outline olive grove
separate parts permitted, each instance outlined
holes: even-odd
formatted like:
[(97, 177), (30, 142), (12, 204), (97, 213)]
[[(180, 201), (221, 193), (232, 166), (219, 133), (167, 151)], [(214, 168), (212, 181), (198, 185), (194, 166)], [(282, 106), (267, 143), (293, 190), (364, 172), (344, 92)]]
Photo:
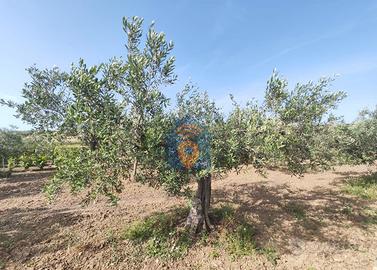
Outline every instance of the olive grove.
[[(331, 91), (332, 78), (322, 78), (315, 82), (310, 82), (289, 87), (287, 81), (275, 71), (267, 83), (264, 100), (260, 102), (250, 101), (242, 107), (232, 95), (233, 109), (226, 116), (206, 93), (190, 83), (178, 94), (174, 107), (164, 93), (164, 89), (176, 81), (172, 42), (168, 42), (164, 33), (156, 31), (154, 24), (150, 25), (144, 38), (143, 33), (143, 18), (123, 18), (123, 27), (126, 37), (126, 57), (115, 57), (104, 63), (89, 68), (82, 59), (68, 71), (62, 71), (58, 68), (40, 70), (35, 65), (27, 70), (31, 78), (22, 91), (23, 103), (1, 100), (1, 104), (14, 108), (18, 117), (30, 124), (39, 132), (51, 136), (58, 146), (54, 146), (54, 160), (57, 170), (45, 189), (50, 198), (54, 197), (62, 186), (67, 183), (73, 193), (88, 189), (87, 202), (101, 195), (106, 195), (114, 204), (118, 200), (117, 194), (123, 189), (122, 180), (129, 179), (164, 188), (171, 194), (191, 197), (191, 208), (186, 224), (192, 231), (211, 230), (210, 208), (211, 200), (211, 183), (213, 176), (233, 170), (239, 171), (246, 167), (254, 169), (263, 174), (268, 167), (282, 167), (294, 175), (301, 175), (310, 170), (327, 168), (343, 162), (358, 163), (373, 162), (377, 157), (377, 111), (366, 111), (355, 123), (347, 124), (335, 117), (332, 113), (346, 95), (343, 91)], [(177, 122), (189, 118), (208, 133), (209, 158), (208, 166), (198, 169), (178, 169), (169, 163), (167, 139)], [(67, 137), (80, 139), (78, 144), (65, 146)], [(192, 182), (197, 183), (197, 192), (192, 192), (189, 187)]]

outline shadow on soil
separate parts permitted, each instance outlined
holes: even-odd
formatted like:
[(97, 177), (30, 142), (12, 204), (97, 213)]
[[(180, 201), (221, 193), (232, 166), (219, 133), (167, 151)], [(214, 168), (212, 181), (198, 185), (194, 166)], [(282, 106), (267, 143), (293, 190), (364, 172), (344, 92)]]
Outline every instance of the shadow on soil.
[[(6, 208), (0, 212), (0, 263), (6, 265), (11, 262), (24, 263), (32, 256), (43, 253), (56, 251), (66, 246), (65, 239), (60, 239), (59, 244), (49, 245), (51, 239), (55, 238), (62, 228), (71, 226), (83, 219), (80, 214), (64, 209), (55, 210), (47, 207), (40, 207), (30, 208), (22, 204), (21, 206)], [(39, 172), (37, 173), (19, 174), (13, 175), (7, 179), (2, 179), (0, 185), (0, 201), (9, 198), (19, 198), (39, 194), (46, 179), (52, 172)]]
[(22, 197), (31, 196), (39, 194), (42, 190), (44, 183), (44, 179), (52, 175), (54, 173), (50, 171), (40, 171), (42, 172), (22, 173), (12, 174), (9, 178), (4, 178), (0, 179), (0, 195), (0, 200), (5, 200), (3, 199)]
[[(247, 218), (255, 229), (255, 239), (262, 246), (268, 245), (272, 239), (281, 253), (289, 253), (294, 252), (289, 244), (292, 239), (311, 240), (330, 243), (340, 248), (354, 248), (345, 236), (337, 233), (337, 229), (354, 228), (368, 229), (367, 217), (362, 214), (370, 202), (352, 197), (330, 188), (319, 188), (312, 190), (293, 190), (287, 185), (270, 186), (265, 180), (258, 183), (236, 184), (230, 184), (220, 189), (213, 190), (213, 207), (223, 204), (238, 205), (237, 213)], [(66, 248), (68, 239), (62, 239), (58, 242), (50, 240), (56, 239), (62, 228), (71, 226), (81, 221), (84, 217), (78, 213), (63, 209), (56, 210), (46, 207), (29, 208), (13, 207), (0, 212), (0, 257), (5, 263), (10, 262), (25, 263), (33, 256), (43, 253), (53, 252)], [(41, 172), (28, 175), (16, 175), (0, 182), (0, 201), (12, 197), (23, 197), (39, 193), (49, 172)], [(350, 175), (345, 174), (341, 176), (345, 179)], [(52, 246), (51, 242), (56, 242)]]
[[(326, 188), (317, 188), (313, 190), (293, 190), (287, 185), (271, 186), (261, 182), (246, 184), (233, 184), (227, 185), (227, 188), (213, 190), (214, 205), (221, 204), (234, 204), (238, 205), (238, 212), (248, 217), (255, 228), (257, 241), (263, 245), (273, 242), (279, 249), (282, 253), (289, 253), (294, 252), (289, 246), (290, 241), (300, 241), (304, 240), (326, 242), (330, 243), (341, 249), (355, 248), (348, 240), (346, 236), (339, 235), (338, 230), (357, 227), (366, 230), (370, 224), (370, 217), (363, 214), (365, 209), (369, 207), (370, 201), (354, 198), (339, 191)], [(349, 174), (343, 173), (341, 179), (337, 179), (338, 184), (348, 178)], [(351, 172), (350, 176), (355, 176)], [(377, 219), (374, 215), (373, 220)]]

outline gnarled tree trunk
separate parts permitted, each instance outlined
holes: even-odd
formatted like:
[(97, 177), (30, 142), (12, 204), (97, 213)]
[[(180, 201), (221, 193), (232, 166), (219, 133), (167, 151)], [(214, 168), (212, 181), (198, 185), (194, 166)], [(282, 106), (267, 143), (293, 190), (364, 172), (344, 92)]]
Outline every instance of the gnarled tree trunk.
[(211, 174), (203, 177), (198, 181), (198, 188), (195, 196), (192, 201), (192, 205), (188, 216), (186, 222), (186, 226), (191, 232), (196, 233), (203, 229), (209, 231), (213, 228), (210, 221), (208, 213), (209, 213), (211, 194)]

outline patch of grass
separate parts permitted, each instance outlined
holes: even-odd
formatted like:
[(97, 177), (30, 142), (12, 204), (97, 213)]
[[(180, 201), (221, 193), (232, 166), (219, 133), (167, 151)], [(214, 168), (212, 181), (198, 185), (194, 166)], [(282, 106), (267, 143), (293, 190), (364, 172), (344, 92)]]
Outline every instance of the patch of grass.
[(214, 256), (219, 256), (219, 249), (224, 246), (229, 254), (234, 258), (255, 254), (256, 250), (256, 244), (254, 240), (255, 230), (244, 218), (237, 215), (235, 208), (228, 204), (212, 209), (212, 214), (214, 222), (221, 230), (220, 234), (218, 235), (218, 239), (215, 239), (214, 244), (215, 249)]
[[(224, 247), (226, 251), (233, 259), (244, 256), (255, 255), (262, 255), (266, 256), (268, 260), (275, 264), (278, 258), (277, 252), (272, 248), (257, 247), (255, 240), (255, 229), (241, 216), (237, 214), (235, 208), (228, 205), (223, 206), (212, 209), (210, 217), (217, 230), (210, 233), (204, 232), (197, 235), (193, 235), (182, 226), (188, 214), (188, 208), (178, 208), (166, 213), (157, 213), (142, 220), (132, 224), (123, 231), (121, 238), (129, 240), (142, 250), (143, 254), (147, 256), (170, 260), (178, 259), (187, 254), (189, 249), (195, 244), (206, 245), (210, 245), (214, 248), (209, 255), (214, 258), (219, 257)], [(112, 242), (111, 237), (108, 241)]]
[(113, 265), (117, 264), (123, 260), (124, 258), (124, 254), (119, 250), (118, 243), (119, 238), (114, 231), (110, 229), (106, 233), (106, 242), (110, 247), (112, 251), (111, 254), (110, 260), (110, 264)]
[(254, 240), (254, 236), (255, 232), (253, 227), (249, 224), (243, 223), (236, 227), (233, 231), (226, 232), (226, 248), (229, 253), (234, 257), (239, 257), (248, 255), (252, 255), (256, 253), (256, 244)]
[(6, 235), (4, 234), (0, 234), (0, 247), (1, 247), (8, 251), (8, 250), (12, 249), (13, 243), (12, 239)]
[(298, 202), (289, 201), (284, 207), (287, 212), (295, 217), (296, 219), (301, 220), (305, 219), (306, 215), (304, 206), (301, 204), (296, 203)]
[(216, 258), (220, 257), (220, 252), (216, 249), (215, 249), (211, 251), (210, 255), (212, 258)]
[(275, 248), (269, 247), (266, 247), (258, 249), (258, 253), (261, 254), (262, 254), (274, 265), (278, 264), (277, 263), (277, 261), (280, 257), (278, 253)]
[(1, 259), (0, 260), (0, 269), (5, 269), (5, 267), (6, 263)]
[(364, 216), (364, 221), (363, 221), (365, 225), (377, 225), (377, 210), (375, 209), (367, 208), (362, 211), (363, 218)]
[(231, 206), (228, 204), (226, 204), (219, 207), (212, 209), (212, 214), (215, 220), (215, 222), (225, 222), (233, 220), (235, 215), (235, 209)]
[(367, 175), (355, 178), (348, 180), (343, 188), (343, 191), (349, 194), (351, 194), (367, 200), (376, 200), (377, 198), (377, 171), (376, 173), (372, 173)]
[(355, 213), (354, 212), (352, 205), (348, 204), (347, 204), (341, 209), (341, 213), (349, 216)]
[(184, 220), (188, 213), (188, 208), (178, 208), (168, 213), (157, 213), (141, 221), (136, 222), (126, 229), (123, 234), (123, 238), (144, 246), (146, 251), (146, 254), (150, 256), (171, 259), (179, 258), (186, 254), (188, 249), (192, 244), (192, 239), (189, 232), (179, 226)]

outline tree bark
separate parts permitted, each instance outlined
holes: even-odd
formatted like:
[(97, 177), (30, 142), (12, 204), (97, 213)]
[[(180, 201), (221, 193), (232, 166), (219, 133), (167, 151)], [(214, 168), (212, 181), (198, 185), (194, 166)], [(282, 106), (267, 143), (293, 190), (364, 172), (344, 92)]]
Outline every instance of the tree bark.
[(135, 156), (133, 167), (133, 170), (131, 176), (131, 181), (136, 181), (136, 177), (138, 164), (138, 160)]
[(209, 231), (213, 229), (212, 225), (209, 218), (209, 212), (211, 196), (211, 174), (210, 174), (198, 180), (198, 188), (196, 194), (192, 200), (192, 205), (188, 216), (186, 222), (186, 226), (192, 233), (196, 233), (204, 229), (204, 230)]
[(95, 151), (97, 148), (98, 144), (98, 140), (96, 138), (92, 138), (89, 143), (90, 149), (91, 151)]

